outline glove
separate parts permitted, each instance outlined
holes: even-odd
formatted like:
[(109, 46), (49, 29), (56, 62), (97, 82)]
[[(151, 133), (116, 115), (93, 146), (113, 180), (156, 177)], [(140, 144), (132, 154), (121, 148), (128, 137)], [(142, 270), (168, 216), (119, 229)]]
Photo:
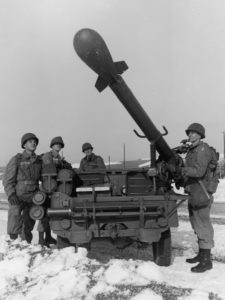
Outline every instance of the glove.
[(19, 200), (15, 193), (14, 193), (10, 195), (8, 199), (8, 201), (11, 205), (15, 205), (19, 204)]

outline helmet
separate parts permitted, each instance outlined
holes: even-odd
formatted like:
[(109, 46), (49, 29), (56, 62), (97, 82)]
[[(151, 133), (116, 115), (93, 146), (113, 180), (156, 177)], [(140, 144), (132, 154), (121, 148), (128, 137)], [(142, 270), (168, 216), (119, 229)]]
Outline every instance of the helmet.
[(190, 131), (194, 131), (198, 133), (199, 135), (200, 133), (201, 138), (205, 138), (205, 129), (201, 124), (197, 123), (192, 123), (185, 131), (188, 136), (189, 132)]
[(24, 148), (24, 145), (28, 140), (35, 139), (38, 146), (39, 140), (36, 136), (35, 134), (31, 133), (27, 133), (23, 135), (21, 139), (21, 147)]
[(64, 144), (63, 140), (61, 136), (56, 136), (58, 137), (54, 137), (51, 141), (50, 146), (51, 147), (56, 144), (60, 144), (62, 147), (63, 149), (65, 145)]
[(82, 152), (84, 152), (84, 151), (89, 149), (93, 149), (92, 145), (89, 143), (84, 143), (82, 146)]

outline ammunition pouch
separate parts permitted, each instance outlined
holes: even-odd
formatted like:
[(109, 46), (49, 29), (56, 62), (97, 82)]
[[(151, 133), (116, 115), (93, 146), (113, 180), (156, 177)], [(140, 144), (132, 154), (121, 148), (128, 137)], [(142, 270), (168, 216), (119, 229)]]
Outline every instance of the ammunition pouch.
[(207, 186), (207, 190), (210, 194), (214, 194), (217, 190), (217, 189), (219, 182), (218, 178), (214, 177), (216, 178), (213, 178), (209, 181)]
[(216, 175), (216, 170), (213, 171), (213, 170), (208, 169), (208, 172), (206, 176), (207, 184), (206, 186), (207, 190), (210, 194), (214, 194), (217, 190), (217, 189), (219, 182), (219, 178), (217, 174)]
[[(189, 203), (194, 210), (199, 209), (206, 207), (211, 204), (212, 200), (213, 199), (212, 194), (207, 191), (207, 182), (204, 182), (203, 184), (201, 184), (201, 180), (190, 180), (189, 184), (185, 187), (185, 189), (186, 193), (188, 188), (188, 194), (190, 194)], [(204, 183), (205, 188), (202, 186)]]
[(190, 207), (194, 210), (199, 210), (207, 207), (212, 204), (213, 197), (212, 199), (209, 199), (205, 198), (204, 200), (200, 199), (197, 199), (200, 201), (196, 202), (198, 201), (192, 202), (192, 201), (189, 203)]
[(196, 205), (189, 204), (189, 206), (191, 209), (196, 211), (204, 208), (208, 207), (210, 203), (206, 203), (208, 204)]

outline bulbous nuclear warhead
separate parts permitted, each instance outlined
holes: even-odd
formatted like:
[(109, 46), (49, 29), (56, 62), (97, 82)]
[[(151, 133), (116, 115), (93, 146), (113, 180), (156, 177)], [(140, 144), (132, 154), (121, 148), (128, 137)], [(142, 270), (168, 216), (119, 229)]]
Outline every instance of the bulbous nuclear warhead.
[(114, 63), (111, 55), (106, 44), (101, 36), (95, 31), (91, 29), (86, 28), (80, 30), (75, 34), (73, 42), (74, 48), (79, 57), (95, 72), (99, 75), (99, 77), (96, 83), (96, 87), (100, 92), (108, 85), (113, 82), (118, 74), (121, 74), (128, 68), (125, 62), (121, 61), (122, 62), (116, 62)]
[(95, 31), (91, 29), (82, 29), (77, 32), (74, 38), (74, 48), (80, 58), (92, 69), (99, 75), (106, 73), (116, 73), (114, 69), (113, 62), (111, 55), (104, 41), (100, 35)]

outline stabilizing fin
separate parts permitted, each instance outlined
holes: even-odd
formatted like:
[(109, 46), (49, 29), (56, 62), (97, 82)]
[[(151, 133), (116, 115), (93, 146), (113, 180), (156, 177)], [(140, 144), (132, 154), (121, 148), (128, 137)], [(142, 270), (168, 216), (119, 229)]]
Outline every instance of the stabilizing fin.
[(107, 81), (101, 77), (99, 76), (95, 84), (95, 86), (99, 92), (102, 92), (108, 85), (109, 84), (108, 81)]
[(125, 61), (121, 61), (117, 62), (114, 62), (114, 65), (116, 69), (117, 73), (117, 74), (121, 74), (128, 69), (128, 67)]
[[(99, 76), (95, 84), (95, 86), (99, 92), (102, 92), (109, 84), (112, 79), (116, 75), (117, 74), (121, 74), (129, 68), (125, 62), (126, 61), (118, 61), (120, 62), (115, 62), (113, 63), (115, 68), (116, 69), (112, 70), (113, 75), (110, 73), (102, 73), (101, 76)], [(116, 74), (115, 74), (115, 70), (116, 72)]]

